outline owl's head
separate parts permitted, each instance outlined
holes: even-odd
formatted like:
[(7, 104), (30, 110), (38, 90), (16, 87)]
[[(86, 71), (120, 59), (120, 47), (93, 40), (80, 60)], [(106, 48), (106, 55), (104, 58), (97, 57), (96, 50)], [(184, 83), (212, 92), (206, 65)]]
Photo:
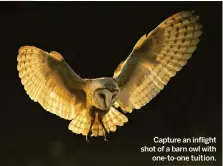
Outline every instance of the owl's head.
[(115, 102), (118, 96), (119, 92), (119, 88), (117, 84), (115, 79), (113, 78), (98, 78), (91, 81), (92, 99), (92, 105), (100, 109), (101, 110), (108, 110)]

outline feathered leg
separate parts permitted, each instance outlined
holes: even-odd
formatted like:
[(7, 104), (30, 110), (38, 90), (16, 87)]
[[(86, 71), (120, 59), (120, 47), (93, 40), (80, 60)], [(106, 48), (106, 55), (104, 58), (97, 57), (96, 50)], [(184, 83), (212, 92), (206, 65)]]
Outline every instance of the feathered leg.
[(92, 133), (92, 127), (94, 123), (95, 119), (95, 111), (91, 109), (89, 113), (91, 114), (89, 114), (91, 118), (91, 122), (89, 130), (86, 136), (86, 142), (90, 142), (89, 139), (89, 138)]
[(100, 123), (101, 123), (102, 126), (104, 131), (104, 141), (108, 141), (106, 135), (108, 132), (105, 127), (102, 120), (102, 116), (98, 116), (100, 117), (98, 118)]
[(91, 135), (92, 131), (92, 127), (95, 119), (92, 118), (91, 120), (91, 124), (88, 132), (86, 136), (86, 142), (90, 143), (88, 142), (90, 142), (89, 137)]
[(100, 112), (99, 115), (98, 119), (102, 126), (104, 131), (104, 141), (108, 141), (107, 136), (106, 138), (106, 134), (110, 133), (109, 132), (106, 128), (104, 124), (102, 118), (103, 120), (103, 117), (107, 114), (109, 110), (105, 110), (107, 111)]

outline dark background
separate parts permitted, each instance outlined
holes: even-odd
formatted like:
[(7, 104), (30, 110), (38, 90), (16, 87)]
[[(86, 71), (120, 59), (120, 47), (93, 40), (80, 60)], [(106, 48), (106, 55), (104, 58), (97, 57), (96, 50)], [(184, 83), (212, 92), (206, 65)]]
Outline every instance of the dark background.
[[(214, 165), (221, 165), (221, 148), (222, 134), (221, 111), (222, 59), (221, 44), (222, 34), (222, 2), (143, 2), (139, 3), (133, 2), (100, 2), (96, 3), (90, 2), (38, 2), (0, 2), (1, 56), (1, 123), (0, 166), (67, 166), (100, 165), (112, 166), (117, 165), (139, 166), (154, 165), (155, 163), (151, 161), (151, 157), (159, 154), (139, 152), (142, 146), (153, 146), (153, 136), (166, 137), (215, 136), (217, 140), (217, 151), (215, 155), (218, 161)], [(109, 142), (104, 142), (102, 137), (95, 138), (88, 144), (83, 136), (74, 134), (68, 130), (69, 121), (64, 120), (43, 110), (39, 104), (32, 101), (26, 94), (20, 81), (16, 67), (18, 48), (24, 45), (33, 45), (47, 51), (57, 51), (61, 53), (73, 69), (84, 78), (91, 78), (107, 76), (112, 76), (118, 64), (128, 56), (136, 42), (142, 35), (151, 31), (162, 21), (173, 14), (188, 9), (193, 9), (200, 17), (200, 21), (203, 25), (203, 34), (197, 49), (188, 63), (169, 83), (161, 93), (140, 111), (128, 114), (129, 122), (108, 137)], [(181, 166), (188, 165), (191, 163), (176, 163)], [(209, 162), (195, 164), (198, 165), (205, 165)]]

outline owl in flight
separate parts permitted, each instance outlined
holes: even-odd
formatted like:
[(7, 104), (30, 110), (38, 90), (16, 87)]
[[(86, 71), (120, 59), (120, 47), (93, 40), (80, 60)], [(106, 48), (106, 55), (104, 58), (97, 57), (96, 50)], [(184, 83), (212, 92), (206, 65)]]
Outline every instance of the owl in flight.
[(86, 141), (91, 136), (103, 136), (106, 141), (106, 134), (110, 132), (115, 132), (118, 126), (123, 126), (129, 119), (116, 109), (120, 108), (125, 113), (132, 113), (134, 110), (139, 109), (151, 101), (164, 87), (175, 74), (180, 71), (195, 50), (202, 32), (202, 25), (198, 23), (199, 17), (193, 15), (194, 11), (183, 11), (172, 16), (166, 19), (147, 35), (143, 35), (137, 42), (126, 60), (121, 62), (115, 71), (113, 77), (106, 77), (91, 79), (84, 79), (77, 75), (68, 64), (60, 53), (53, 51), (49, 53), (34, 46), (23, 46), (19, 49), (17, 60), (18, 61), (17, 68), (19, 72), (19, 76), (26, 92), (32, 100), (39, 103), (45, 110), (71, 121), (68, 127), (72, 132), (86, 136)]

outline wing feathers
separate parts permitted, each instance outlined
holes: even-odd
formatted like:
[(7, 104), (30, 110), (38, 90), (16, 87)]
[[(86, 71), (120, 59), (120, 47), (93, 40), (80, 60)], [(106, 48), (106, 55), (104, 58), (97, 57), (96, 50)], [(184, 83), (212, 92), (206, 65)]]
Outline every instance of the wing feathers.
[[(117, 110), (115, 108), (111, 107), (108, 113), (102, 118), (102, 122), (108, 132), (115, 132), (117, 128), (117, 126), (123, 126), (128, 120), (126, 116), (122, 114)], [(87, 112), (87, 110), (84, 110), (76, 116), (70, 123), (68, 127), (71, 131), (77, 134), (87, 135), (90, 129), (90, 126), (92, 121)], [(96, 115), (91, 129), (92, 135), (91, 133), (91, 137), (104, 136), (105, 132), (101, 123), (99, 120), (99, 117), (97, 113)]]
[(112, 132), (116, 131), (117, 127), (115, 126), (124, 126), (122, 125), (128, 121), (127, 117), (114, 108), (112, 107), (111, 107), (108, 113), (104, 116), (102, 120), (107, 131), (110, 132), (110, 131)]
[(68, 129), (72, 131), (73, 133), (85, 135), (86, 136), (90, 129), (91, 121), (91, 120), (87, 113), (87, 110), (82, 110), (81, 113), (76, 116), (70, 123), (68, 127)]
[[(185, 11), (176, 14), (170, 17), (165, 20), (160, 24), (151, 32), (150, 32), (146, 38), (144, 36), (138, 41), (131, 54), (123, 64), (120, 70), (114, 76), (117, 80), (119, 85), (121, 88), (121, 92), (119, 97), (118, 104), (124, 112), (130, 112), (134, 109), (139, 109), (153, 99), (164, 87), (167, 84), (171, 77), (175, 76), (177, 72), (181, 70), (184, 65), (186, 65), (187, 61), (192, 55), (192, 53), (196, 50), (197, 44), (200, 42), (199, 38), (202, 34), (202, 25), (198, 21), (199, 17), (193, 15), (194, 11)], [(129, 96), (126, 101), (127, 96)]]
[(70, 119), (74, 118), (78, 112), (85, 107), (85, 99), (82, 95), (81, 91), (85, 84), (84, 80), (83, 80), (77, 75), (73, 71), (64, 60), (62, 55), (54, 51), (50, 53), (50, 54), (36, 47), (32, 46), (24, 46), (19, 49), (19, 53), (17, 59), (18, 63), (17, 68), (19, 72), (19, 76), (26, 92), (33, 101), (39, 102), (42, 107), (46, 110), (61, 117), (61, 118)]
[(140, 49), (142, 47), (143, 43), (146, 39), (146, 35), (143, 35), (138, 41), (135, 45), (134, 47), (135, 51), (136, 49)]

